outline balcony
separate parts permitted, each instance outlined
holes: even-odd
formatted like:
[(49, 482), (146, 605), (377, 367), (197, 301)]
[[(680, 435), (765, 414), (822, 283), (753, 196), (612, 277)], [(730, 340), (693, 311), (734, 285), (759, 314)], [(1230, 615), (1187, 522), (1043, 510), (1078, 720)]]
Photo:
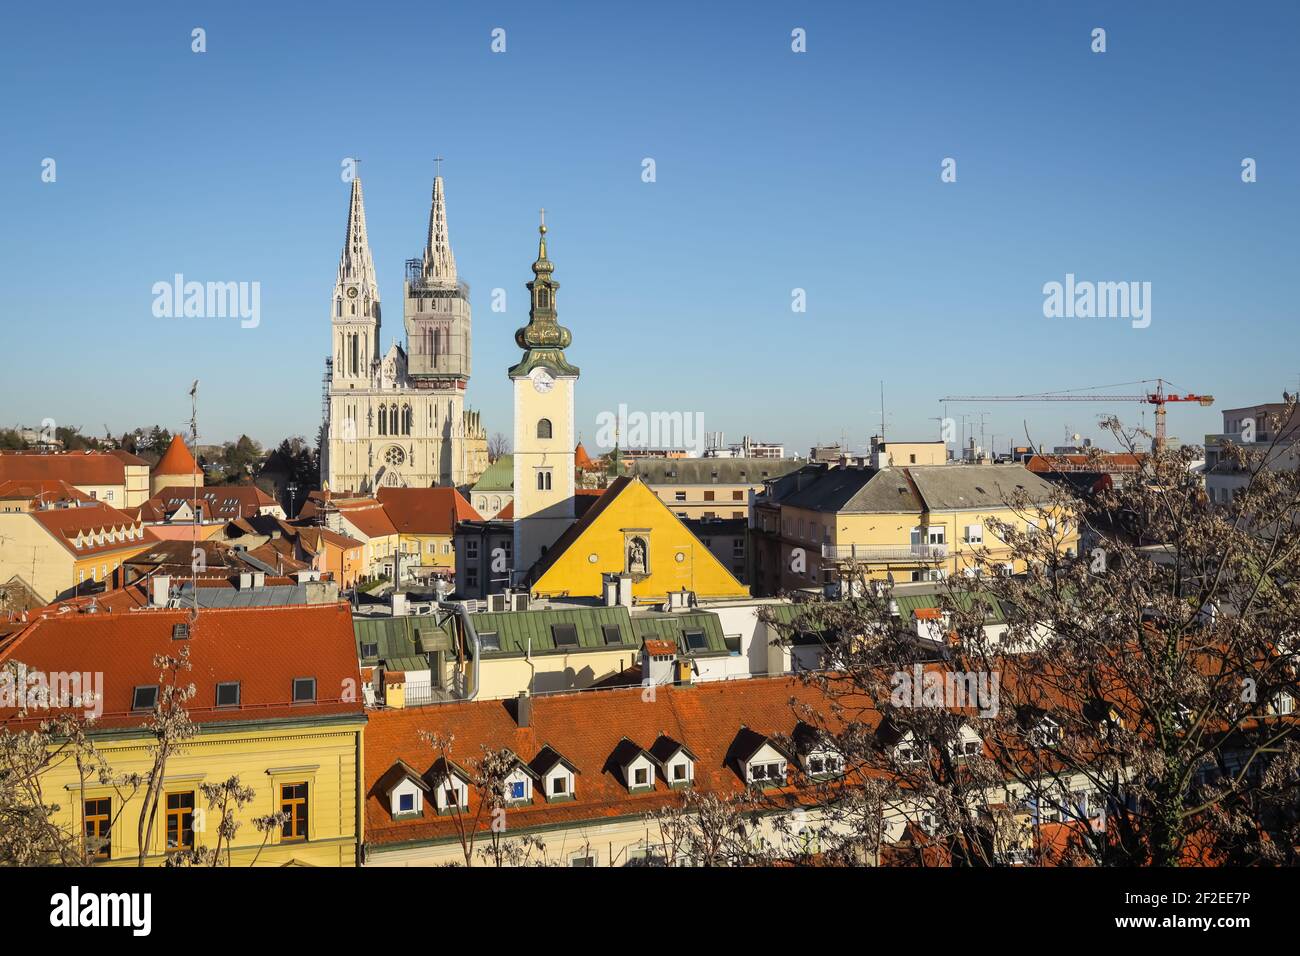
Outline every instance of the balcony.
[(889, 545), (837, 545), (823, 544), (821, 550), (823, 559), (838, 561), (879, 562), (894, 561), (917, 562), (937, 562), (945, 560), (949, 554), (946, 544)]

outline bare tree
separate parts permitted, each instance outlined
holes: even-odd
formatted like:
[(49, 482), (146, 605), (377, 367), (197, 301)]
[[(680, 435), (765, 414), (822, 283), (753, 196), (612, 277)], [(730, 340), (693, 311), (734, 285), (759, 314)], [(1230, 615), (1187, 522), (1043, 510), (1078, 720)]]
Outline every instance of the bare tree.
[(496, 432), (488, 439), (488, 457), (490, 462), (494, 462), (502, 456), (510, 453), (511, 449), (510, 440), (504, 433)]
[(184, 742), (194, 736), (197, 731), (186, 709), (186, 703), (194, 697), (196, 690), (192, 683), (183, 686), (179, 683), (182, 674), (191, 670), (188, 646), (182, 646), (177, 656), (155, 655), (153, 663), (159, 670), (159, 688), (154, 707), (144, 726), (155, 740), (149, 748), (153, 758), (149, 771), (144, 777), (145, 792), (138, 823), (138, 865), (143, 866), (149, 853), (164, 776), (169, 758), (180, 751)]
[[(1063, 484), (1051, 502), (1007, 501), (1022, 520), (987, 522), (1026, 573), (1006, 576), (986, 547), (974, 554), (973, 577), (948, 583), (940, 597), (943, 616), (938, 641), (924, 639), (899, 614), (888, 582), (851, 581), (845, 601), (810, 603), (796, 625), (772, 620), (786, 642), (799, 632), (823, 635), (826, 670), (804, 676), (825, 689), (841, 727), (812, 714), (852, 763), (881, 772), (897, 815), (922, 825), (955, 864), (988, 865), (1016, 858), (1049, 863), (1071, 855), (1103, 865), (1176, 865), (1182, 862), (1292, 863), (1300, 795), (1300, 760), (1291, 710), (1297, 697), (1297, 621), (1300, 617), (1300, 473), (1266, 465), (1279, 459), (1275, 448), (1254, 454), (1228, 446), (1225, 457), (1243, 481), (1235, 501), (1212, 506), (1206, 499), (1191, 449), (1147, 454), (1140, 475), (1086, 498)], [(992, 700), (952, 699), (952, 689), (972, 688), (981, 677), (995, 689)], [(1069, 520), (1082, 525), (1083, 554), (1068, 553)], [(1112, 432), (1133, 452), (1140, 436), (1111, 422)], [(909, 682), (935, 694), (934, 702), (898, 690)]]

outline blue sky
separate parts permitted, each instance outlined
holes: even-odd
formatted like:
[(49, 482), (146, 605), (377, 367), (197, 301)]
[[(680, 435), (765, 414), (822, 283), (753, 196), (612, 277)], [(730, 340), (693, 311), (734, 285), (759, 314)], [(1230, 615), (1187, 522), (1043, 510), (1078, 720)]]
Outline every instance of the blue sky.
[[(2, 308), (9, 346), (0, 422), (34, 424), (47, 416), (94, 433), (156, 422), (177, 429), (188, 416), (188, 383), (202, 380), (202, 440), (316, 434), (332, 289), (347, 213), (341, 160), (361, 157), (370, 235), (386, 310), (385, 343), (401, 336), (401, 265), (423, 246), (434, 155), (444, 155), (452, 245), (474, 303), (474, 372), (468, 395), (493, 431), (511, 432), (508, 366), (517, 360), (539, 206), (546, 206), (562, 321), (575, 333), (568, 357), (582, 368), (576, 418), (589, 442), (602, 410), (703, 411), (706, 429), (784, 442), (792, 451), (843, 436), (857, 447), (878, 427), (883, 378), (890, 438), (932, 438), (943, 394), (1026, 393), (1166, 377), (1179, 389), (1214, 393), (1219, 408), (1273, 399), (1299, 381), (1296, 245), (1300, 4), (966, 2), (946, 3), (688, 4), (252, 3), (17, 6), (7, 13), (0, 58), (4, 86), (0, 254), (9, 274)], [(180, 271), (189, 279), (261, 282), (261, 325), (244, 330), (235, 319), (155, 319), (151, 287)], [(1054, 443), (1070, 431), (1097, 436), (1096, 415), (1111, 410), (1141, 423), (1141, 405), (956, 404), (1004, 445), (1012, 433)], [(1152, 321), (1044, 318), (1042, 286), (1070, 273), (1081, 279), (1152, 283)], [(1217, 409), (1174, 406), (1170, 434), (1196, 440), (1220, 427)], [(1242, 158), (1258, 161), (1258, 183), (1241, 183)], [(207, 30), (207, 53), (190, 52), (193, 27)], [(791, 52), (792, 28), (807, 29), (807, 53)], [(957, 182), (939, 181), (943, 158), (957, 159)], [(1107, 52), (1090, 52), (1092, 28), (1107, 30)], [(488, 308), (495, 287), (508, 290), (506, 314)], [(506, 29), (506, 53), (490, 52), (492, 28)], [(43, 158), (57, 160), (57, 182), (41, 182)], [(807, 312), (791, 312), (793, 288), (806, 289)], [(641, 181), (643, 158), (655, 159), (657, 182)]]

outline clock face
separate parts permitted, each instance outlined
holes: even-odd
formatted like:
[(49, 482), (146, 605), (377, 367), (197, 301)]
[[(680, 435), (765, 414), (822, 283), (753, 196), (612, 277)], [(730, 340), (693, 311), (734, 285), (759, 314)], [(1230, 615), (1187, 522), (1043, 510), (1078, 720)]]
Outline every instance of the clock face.
[(358, 295), (358, 291), (356, 287), (352, 287), (348, 289), (347, 294), (349, 298), (356, 298)]
[(547, 393), (554, 387), (555, 381), (551, 375), (544, 369), (538, 369), (530, 376), (537, 392), (542, 393)]

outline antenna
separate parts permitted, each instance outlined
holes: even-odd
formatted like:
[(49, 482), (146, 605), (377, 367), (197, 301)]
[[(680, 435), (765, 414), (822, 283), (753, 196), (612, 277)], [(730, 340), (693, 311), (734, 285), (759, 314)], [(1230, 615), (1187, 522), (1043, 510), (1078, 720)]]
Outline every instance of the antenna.
[(191, 595), (192, 605), (189, 615), (191, 626), (197, 621), (198, 612), (197, 589), (198, 563), (193, 554), (197, 549), (199, 514), (197, 504), (197, 489), (198, 485), (197, 462), (198, 435), (197, 422), (197, 397), (199, 380), (194, 380), (189, 394), (191, 401), (190, 437), (195, 456), (195, 470), (192, 474), (192, 540), (191, 563), (192, 588)]
[(886, 417), (883, 380), (881, 380), (880, 385), (881, 411), (881, 428), (880, 432), (882, 445), (886, 441), (885, 422)]

